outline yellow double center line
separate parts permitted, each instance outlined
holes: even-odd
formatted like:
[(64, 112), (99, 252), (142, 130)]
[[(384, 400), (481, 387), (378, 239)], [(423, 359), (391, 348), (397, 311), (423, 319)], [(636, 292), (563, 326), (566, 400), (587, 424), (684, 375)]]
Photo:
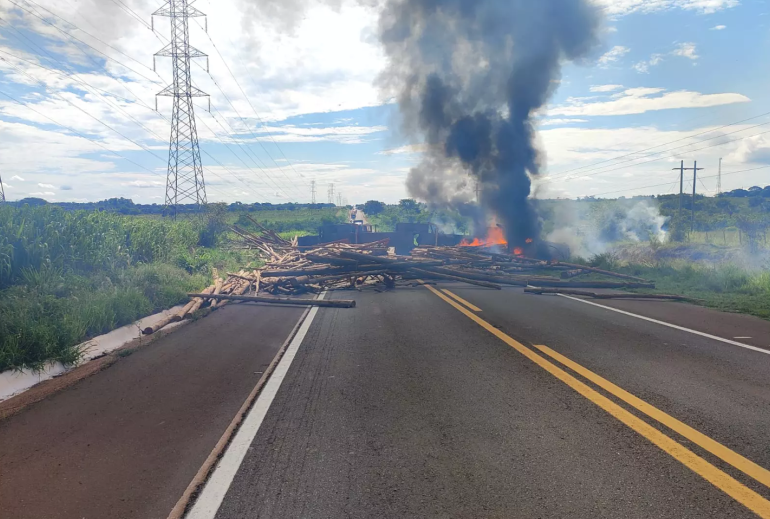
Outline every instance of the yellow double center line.
[[(515, 340), (460, 304), (429, 285), (423, 285), (430, 291), (507, 344), (660, 448), (664, 451), (761, 517), (770, 519), (770, 502), (762, 496), (628, 411), (533, 350)], [(766, 486), (770, 487), (770, 471), (756, 464), (678, 420), (670, 416), (619, 387), (546, 346), (534, 346), (542, 352), (648, 416), (658, 421)]]

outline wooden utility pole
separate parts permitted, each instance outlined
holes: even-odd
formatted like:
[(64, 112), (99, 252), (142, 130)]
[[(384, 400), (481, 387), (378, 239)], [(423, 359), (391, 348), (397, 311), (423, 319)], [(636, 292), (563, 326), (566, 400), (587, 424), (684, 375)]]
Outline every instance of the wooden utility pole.
[(693, 168), (684, 168), (684, 161), (681, 161), (679, 168), (673, 168), (673, 170), (680, 170), (680, 186), (679, 205), (678, 218), (680, 223), (682, 218), (683, 184), (684, 171), (693, 170), (693, 189), (692, 202), (691, 233), (694, 229), (695, 209), (696, 182), (697, 180), (697, 170), (702, 170), (705, 168), (698, 168), (696, 160)]
[(680, 168), (671, 168), (675, 170), (678, 169), (680, 170), (680, 186), (679, 201), (678, 218), (681, 222), (682, 211), (683, 189), (684, 162), (683, 159), (680, 164)]
[(717, 194), (721, 194), (722, 190), (721, 189), (721, 184), (722, 162), (723, 158), (720, 158), (719, 161), (718, 182), (717, 180)]

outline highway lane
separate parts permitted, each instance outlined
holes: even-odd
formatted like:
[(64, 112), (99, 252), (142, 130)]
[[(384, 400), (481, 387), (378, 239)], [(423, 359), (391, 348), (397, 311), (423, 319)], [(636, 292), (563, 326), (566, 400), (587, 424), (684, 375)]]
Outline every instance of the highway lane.
[(103, 519), (165, 519), (227, 427), (303, 313), (303, 309), (246, 305), (229, 305), (120, 360), (116, 364), (0, 422), (0, 516), (4, 519)]
[(526, 295), (519, 289), (494, 291), (441, 284), (465, 302), (423, 287), (380, 293), (360, 292), (355, 310), (321, 309), (315, 318), (216, 516), (223, 519), (241, 517), (752, 517), (770, 515), (767, 470), (770, 460), (766, 435), (770, 421), (770, 356), (563, 298)]

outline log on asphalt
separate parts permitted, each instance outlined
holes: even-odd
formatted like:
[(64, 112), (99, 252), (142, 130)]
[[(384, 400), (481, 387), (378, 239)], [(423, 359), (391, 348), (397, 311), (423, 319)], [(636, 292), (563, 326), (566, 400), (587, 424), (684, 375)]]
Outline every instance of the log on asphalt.
[(333, 307), (336, 308), (350, 308), (355, 307), (355, 300), (321, 300), (317, 299), (285, 298), (237, 295), (217, 294), (202, 294), (192, 293), (187, 295), (192, 298), (215, 299), (219, 299), (231, 301), (239, 301), (265, 303), (304, 306)]

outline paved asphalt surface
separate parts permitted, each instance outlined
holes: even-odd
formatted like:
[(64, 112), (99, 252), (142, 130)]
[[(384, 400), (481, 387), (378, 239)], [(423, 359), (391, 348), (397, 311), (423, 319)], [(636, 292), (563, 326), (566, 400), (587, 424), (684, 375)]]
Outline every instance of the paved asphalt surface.
[[(451, 295), (421, 287), (333, 294), (334, 298), (356, 298), (356, 309), (319, 309), (216, 515), (220, 519), (253, 518), (435, 517), (576, 518), (725, 518), (756, 517), (746, 502), (770, 518), (770, 479), (733, 466), (738, 454), (762, 467), (770, 467), (770, 355), (665, 326), (564, 297), (527, 295), (519, 287), (498, 291), (452, 284), (438, 284), (466, 301), (449, 304)], [(165, 518), (237, 410), (298, 319), (301, 309), (229, 306), (118, 362), (115, 366), (0, 423), (0, 517), (89, 518)], [(671, 302), (600, 301), (604, 305), (770, 350), (770, 322)], [(583, 367), (707, 436), (706, 440), (683, 436), (589, 380)], [(578, 380), (649, 429), (629, 425), (565, 380)], [(707, 474), (724, 473), (710, 482), (685, 464), (689, 450), (702, 459)], [(710, 439), (735, 452), (720, 459), (706, 446)], [(657, 435), (681, 446), (667, 451), (649, 439)], [(740, 498), (726, 494), (727, 479), (740, 486)], [(542, 367), (549, 362), (564, 369), (565, 379)], [(554, 360), (540, 344), (569, 359)]]
[(260, 377), (302, 314), (303, 309), (230, 305), (132, 354), (106, 369), (0, 423), (0, 519), (60, 519), (166, 518)]
[[(218, 519), (253, 517), (578, 517), (699, 518), (756, 517), (749, 509), (487, 331), (424, 287), (381, 293), (360, 293), (356, 310), (320, 310), (218, 512)], [(482, 310), (476, 314), (526, 346), (544, 344), (760, 465), (770, 468), (770, 356), (561, 297), (526, 295), (519, 289), (499, 291), (443, 285)], [(636, 302), (628, 311), (661, 313), (672, 323), (687, 326), (699, 312), (706, 312), (712, 333), (735, 326), (770, 345), (770, 323), (671, 303)], [(650, 418), (636, 412), (654, 427), (767, 499), (768, 488)]]

